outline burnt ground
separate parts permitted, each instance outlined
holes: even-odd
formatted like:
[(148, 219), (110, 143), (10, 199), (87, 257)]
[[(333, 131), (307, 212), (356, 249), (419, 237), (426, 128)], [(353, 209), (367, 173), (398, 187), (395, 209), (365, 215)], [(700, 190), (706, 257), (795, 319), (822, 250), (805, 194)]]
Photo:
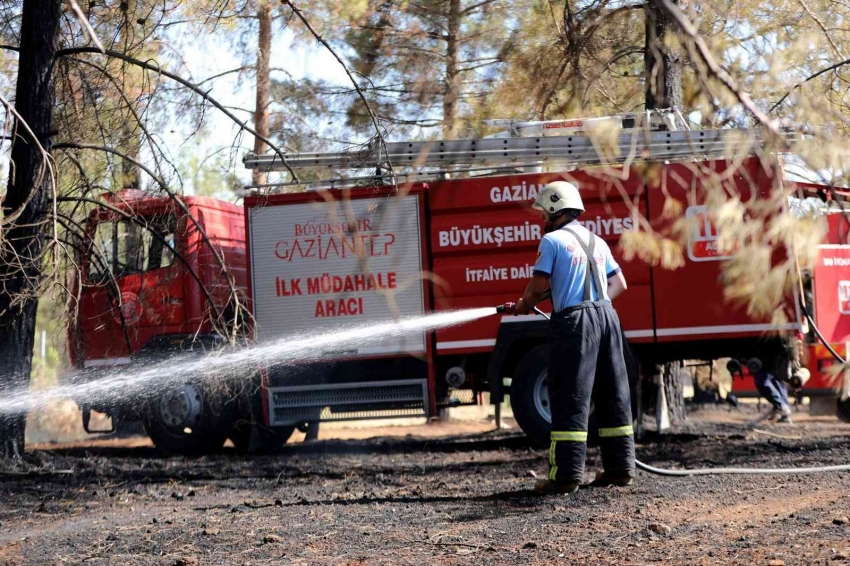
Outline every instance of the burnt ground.
[[(410, 436), (290, 444), (278, 455), (245, 458), (228, 451), (204, 458), (162, 457), (146, 446), (107, 444), (33, 450), (28, 469), (0, 472), (0, 565), (39, 564), (512, 564), (516, 563), (613, 564), (850, 564), (850, 472), (813, 475), (664, 478), (641, 473), (637, 485), (628, 488), (583, 489), (573, 496), (536, 497), (531, 490), (535, 474), (545, 474), (546, 450), (533, 447), (515, 431), (490, 431), (438, 437)], [(640, 459), (658, 466), (800, 466), (850, 463), (850, 427), (824, 418), (794, 426), (760, 425), (758, 433), (740, 423), (717, 422), (697, 424), (661, 439), (650, 436), (637, 450)], [(597, 453), (590, 450), (589, 473)]]

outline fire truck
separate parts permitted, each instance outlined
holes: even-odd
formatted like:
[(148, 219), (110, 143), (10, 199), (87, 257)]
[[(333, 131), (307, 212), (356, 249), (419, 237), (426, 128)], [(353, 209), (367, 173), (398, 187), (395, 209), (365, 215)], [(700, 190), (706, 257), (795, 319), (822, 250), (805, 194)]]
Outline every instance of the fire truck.
[[(646, 369), (678, 360), (734, 359), (787, 365), (786, 344), (806, 325), (797, 289), (784, 303), (787, 323), (758, 319), (725, 299), (719, 276), (725, 259), (705, 196), (709, 181), (749, 203), (771, 196), (785, 180), (779, 158), (766, 158), (753, 134), (731, 130), (689, 130), (676, 112), (550, 122), (500, 122), (507, 131), (484, 139), (386, 143), (344, 152), (245, 156), (246, 168), (305, 173), (324, 180), (306, 184), (298, 180), (249, 188), (242, 207), (200, 196), (169, 198), (130, 191), (111, 195), (90, 216), (87, 231), (90, 252), (80, 257), (78, 315), (70, 329), (73, 362), (89, 375), (176, 352), (223, 344), (227, 334), (212, 320), (236, 320), (237, 304), (246, 304), (251, 316), (239, 320), (249, 327), (251, 343), (322, 335), (343, 327), (461, 309), (498, 305), (519, 298), (531, 274), (543, 221), (529, 206), (545, 183), (565, 179), (578, 185), (587, 209), (579, 222), (609, 244), (630, 285), (616, 304), (633, 356), (633, 390), (654, 372)], [(269, 449), (287, 440), (296, 427), (311, 427), (322, 421), (400, 417), (435, 417), (443, 408), (483, 402), (485, 392), (498, 408), (509, 394), (512, 411), (522, 430), (536, 441), (548, 439), (550, 412), (546, 381), (546, 320), (539, 316), (500, 315), (417, 335), (316, 350), (304, 362), (258, 366), (231, 388), (213, 388), (195, 377), (150, 395), (146, 403), (81, 404), (87, 431), (92, 409), (111, 415), (114, 421), (141, 419), (157, 447), (172, 451), (201, 452), (220, 448), (228, 437), (242, 450)], [(807, 308), (827, 342), (842, 356), (850, 329), (850, 249), (843, 215), (823, 215), (831, 228), (812, 272)], [(677, 200), (689, 226), (683, 266), (671, 270), (622, 254), (617, 242), (625, 232), (650, 229), (668, 235), (677, 220), (664, 212), (666, 199)], [(804, 395), (835, 395), (826, 367), (834, 360), (824, 345), (810, 340), (806, 349), (811, 378), (801, 389)], [(362, 179), (341, 175), (365, 166), (373, 171)], [(615, 129), (600, 146), (598, 127)], [(806, 184), (805, 193), (813, 196), (824, 188)]]

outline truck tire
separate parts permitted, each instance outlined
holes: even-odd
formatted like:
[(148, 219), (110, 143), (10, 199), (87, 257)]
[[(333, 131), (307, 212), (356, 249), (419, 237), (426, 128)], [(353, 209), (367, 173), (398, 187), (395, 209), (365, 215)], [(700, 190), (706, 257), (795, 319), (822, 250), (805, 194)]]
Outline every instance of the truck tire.
[(187, 455), (200, 455), (220, 450), (227, 438), (233, 423), (230, 406), (225, 404), (221, 395), (210, 391), (199, 384), (188, 383), (171, 387), (158, 393), (147, 401), (143, 420), (144, 428), (158, 450), (169, 453), (177, 453)]
[[(510, 402), (514, 417), (520, 427), (536, 446), (544, 446), (549, 444), (551, 427), (551, 410), (547, 385), (548, 363), (548, 346), (544, 344), (535, 347), (525, 354), (518, 364), (511, 382), (510, 391)], [(588, 426), (588, 445), (595, 445), (599, 439), (592, 403)]]
[(257, 423), (244, 422), (237, 422), (231, 431), (229, 437), (237, 451), (243, 454), (261, 454), (272, 453), (280, 449), (289, 439), (295, 430), (295, 426), (270, 428)]
[(839, 397), (837, 401), (837, 409), (836, 413), (838, 418), (843, 422), (850, 423), (850, 398), (842, 399)]
[(318, 420), (318, 412), (317, 415), (317, 420), (309, 421), (301, 424), (297, 426), (298, 430), (305, 434), (304, 442), (312, 442), (318, 440), (319, 431), (320, 427), (320, 420)]
[[(301, 429), (303, 425), (280, 426), (270, 427), (264, 424), (265, 420), (265, 409), (260, 392), (262, 387), (262, 380), (259, 374), (252, 375), (253, 386), (242, 388), (241, 392), (234, 395), (235, 402), (233, 412), (235, 416), (229, 437), (237, 451), (244, 454), (255, 453), (261, 454), (274, 452), (278, 450), (289, 440), (296, 428)], [(317, 419), (321, 413), (317, 412)], [(316, 423), (316, 431), (319, 423)]]

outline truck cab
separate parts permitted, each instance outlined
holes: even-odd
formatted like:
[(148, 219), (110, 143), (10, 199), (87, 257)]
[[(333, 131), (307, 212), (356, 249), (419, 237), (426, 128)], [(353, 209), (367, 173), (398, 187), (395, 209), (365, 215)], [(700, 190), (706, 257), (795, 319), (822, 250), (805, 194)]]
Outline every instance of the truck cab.
[[(90, 212), (77, 251), (79, 255), (74, 280), (76, 303), (68, 334), (72, 364), (80, 371), (74, 379), (94, 379), (116, 371), (131, 371), (134, 365), (175, 350), (190, 349), (200, 344), (217, 344), (241, 322), (238, 305), (246, 305), (245, 231), (242, 208), (216, 199), (201, 197), (174, 197), (129, 190), (103, 196), (102, 204)], [(158, 444), (178, 445), (197, 435), (199, 422), (216, 429), (215, 437), (223, 442), (229, 425), (203, 414), (208, 401), (198, 402), (198, 392), (183, 384), (146, 403), (109, 402), (90, 405), (81, 401), (84, 425), (88, 433), (92, 409), (112, 416), (114, 426), (121, 420), (142, 420), (152, 437), (163, 437)]]

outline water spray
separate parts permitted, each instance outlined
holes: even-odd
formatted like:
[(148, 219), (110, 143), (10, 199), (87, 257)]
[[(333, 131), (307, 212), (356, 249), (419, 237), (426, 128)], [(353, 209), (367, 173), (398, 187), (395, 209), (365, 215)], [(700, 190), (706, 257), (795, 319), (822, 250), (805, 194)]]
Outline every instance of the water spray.
[[(637, 468), (649, 473), (669, 477), (676, 477), (702, 475), (766, 475), (803, 474), (850, 471), (850, 464), (826, 466), (804, 467), (762, 468), (747, 468), (727, 467), (684, 469), (678, 470), (659, 468), (646, 464), (636, 459), (635, 463)], [(496, 307), (496, 313), (514, 313), (516, 303), (507, 303)], [(532, 311), (551, 321), (551, 317), (534, 306)], [(550, 298), (551, 290), (546, 290), (538, 302)], [(623, 344), (627, 349), (629, 344), (624, 339)], [(838, 355), (834, 354), (837, 358), (841, 359)]]
[(51, 402), (69, 398), (88, 403), (133, 398), (144, 398), (166, 387), (185, 383), (189, 377), (205, 380), (243, 379), (261, 366), (294, 364), (324, 359), (316, 352), (340, 344), (357, 347), (379, 344), (390, 338), (398, 338), (457, 325), (493, 315), (497, 310), (491, 307), (453, 311), (446, 311), (387, 322), (353, 325), (331, 333), (320, 333), (297, 337), (289, 336), (253, 347), (230, 350), (222, 350), (199, 356), (197, 352), (169, 358), (157, 363), (129, 366), (90, 381), (65, 385), (41, 391), (18, 390), (6, 391), (0, 390), (0, 415), (17, 414), (45, 407)]

